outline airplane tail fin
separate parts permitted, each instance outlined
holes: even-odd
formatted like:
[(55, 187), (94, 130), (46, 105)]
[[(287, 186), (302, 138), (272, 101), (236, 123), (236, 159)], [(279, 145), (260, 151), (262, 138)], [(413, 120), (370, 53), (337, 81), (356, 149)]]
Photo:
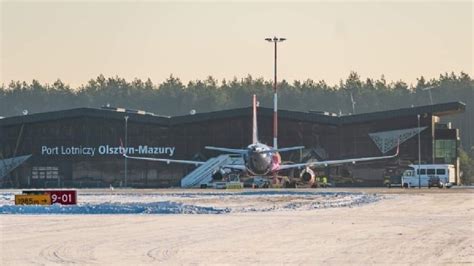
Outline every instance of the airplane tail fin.
[(253, 96), (253, 115), (252, 132), (252, 143), (254, 144), (258, 142), (258, 137), (257, 120), (257, 101), (255, 93)]

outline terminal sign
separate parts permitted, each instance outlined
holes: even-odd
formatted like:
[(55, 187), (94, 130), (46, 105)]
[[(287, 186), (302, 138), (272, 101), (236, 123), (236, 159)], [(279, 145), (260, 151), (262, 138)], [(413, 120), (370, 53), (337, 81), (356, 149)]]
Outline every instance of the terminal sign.
[(67, 205), (73, 205), (77, 204), (77, 192), (74, 190), (55, 190), (53, 191), (46, 191), (50, 196), (52, 205), (53, 204), (58, 203), (58, 204)]
[(33, 194), (27, 194), (25, 195), (15, 195), (15, 205), (51, 205), (51, 197), (47, 194), (41, 194), (37, 195)]
[(49, 198), (50, 205), (51, 204), (73, 205), (77, 204), (77, 191), (75, 190), (26, 190), (22, 192), (28, 196), (40, 196), (44, 195)]
[(47, 146), (43, 145), (45, 146), (41, 146), (41, 155), (46, 156), (84, 156), (93, 157), (99, 155), (121, 155), (125, 153), (131, 155), (167, 155), (171, 158), (175, 153), (175, 147), (166, 146), (152, 146), (144, 145), (124, 147), (120, 146), (102, 145), (96, 147), (82, 146)]

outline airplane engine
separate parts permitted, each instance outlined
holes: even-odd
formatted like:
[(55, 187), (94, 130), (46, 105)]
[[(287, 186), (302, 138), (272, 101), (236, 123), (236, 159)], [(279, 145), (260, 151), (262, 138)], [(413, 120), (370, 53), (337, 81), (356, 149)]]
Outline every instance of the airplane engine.
[(212, 175), (212, 179), (214, 180), (218, 180), (218, 181), (222, 180), (225, 174), (226, 174), (224, 170), (220, 169), (216, 170)]
[(306, 183), (308, 183), (313, 184), (315, 181), (315, 175), (313, 170), (309, 168), (305, 168), (300, 174), (300, 178)]

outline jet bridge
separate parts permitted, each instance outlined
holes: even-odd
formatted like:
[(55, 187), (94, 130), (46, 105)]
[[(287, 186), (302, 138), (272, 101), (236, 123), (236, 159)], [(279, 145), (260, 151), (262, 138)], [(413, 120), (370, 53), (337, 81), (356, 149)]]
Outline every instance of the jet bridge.
[(229, 165), (233, 164), (238, 165), (243, 165), (243, 160), (239, 154), (239, 156), (227, 155), (221, 155), (220, 156), (211, 158), (203, 164), (181, 179), (181, 187), (185, 188), (200, 187), (201, 184), (209, 184), (212, 180), (212, 176), (214, 172), (220, 169), (225, 165)]

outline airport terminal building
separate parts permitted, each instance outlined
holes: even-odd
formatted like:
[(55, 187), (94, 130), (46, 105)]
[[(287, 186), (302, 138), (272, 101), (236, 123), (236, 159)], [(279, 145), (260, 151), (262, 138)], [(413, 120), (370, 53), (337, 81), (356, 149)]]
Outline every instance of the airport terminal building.
[[(11, 171), (4, 170), (0, 183), (0, 187), (96, 187), (123, 186), (126, 177), (128, 187), (150, 188), (179, 186), (182, 177), (193, 170), (195, 166), (136, 160), (126, 160), (121, 154), (124, 148), (128, 154), (135, 156), (178, 159), (206, 160), (219, 154), (203, 148), (208, 145), (241, 149), (251, 143), (252, 125), (252, 107), (237, 109), (170, 117), (116, 108), (95, 109), (91, 108), (81, 108), (20, 116), (0, 119), (0, 159), (4, 162), (16, 158), (21, 158), (20, 165)], [(384, 173), (387, 167), (405, 167), (409, 164), (418, 162), (418, 156), (421, 155), (421, 163), (443, 163), (454, 164), (459, 174), (459, 161), (457, 151), (459, 144), (459, 130), (441, 122), (439, 117), (461, 113), (466, 109), (462, 102), (447, 103), (363, 114), (338, 116), (330, 113), (316, 112), (279, 111), (279, 147), (304, 145), (305, 150), (282, 153), (282, 162), (303, 162), (311, 159), (324, 160), (388, 155), (395, 153), (397, 144), (400, 140), (400, 156), (395, 159), (352, 165), (333, 166), (322, 170), (336, 185), (371, 186), (382, 186)], [(262, 143), (272, 144), (273, 110), (259, 107), (258, 114), (259, 137)], [(294, 175), (298, 173), (288, 172), (283, 175)]]

